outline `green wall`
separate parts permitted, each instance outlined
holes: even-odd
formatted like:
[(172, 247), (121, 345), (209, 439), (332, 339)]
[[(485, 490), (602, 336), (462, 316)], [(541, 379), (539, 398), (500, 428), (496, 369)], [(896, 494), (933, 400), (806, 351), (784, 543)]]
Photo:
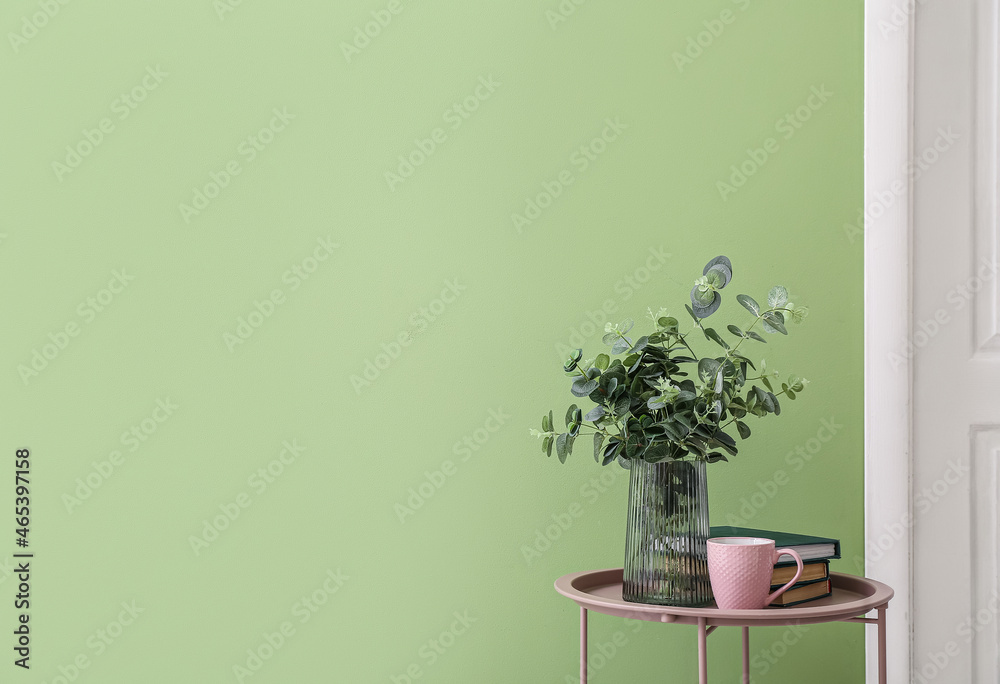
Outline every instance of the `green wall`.
[[(16, 673), (7, 636), (3, 682), (406, 682), (408, 667), (420, 682), (572, 682), (577, 658), (577, 610), (551, 588), (562, 573), (622, 564), (627, 477), (617, 467), (601, 470), (583, 448), (563, 467), (526, 434), (545, 410), (569, 405), (559, 349), (581, 334), (594, 354), (601, 346), (587, 319), (607, 302), (619, 319), (666, 305), (681, 313), (692, 281), (708, 258), (727, 253), (736, 267), (722, 315), (740, 320), (737, 291), (762, 296), (777, 281), (813, 311), (804, 325), (765, 347), (776, 369), (803, 374), (814, 384), (778, 418), (762, 422), (737, 459), (709, 469), (713, 522), (741, 515), (748, 524), (840, 536), (848, 558), (862, 548), (862, 251), (842, 227), (856, 219), (862, 196), (862, 2), (739, 1), (614, 3), (597, 0), (474, 2), (73, 2), (17, 0), (0, 10), (4, 106), (0, 272), (3, 297), (4, 439), (10, 471), (17, 447), (31, 448), (31, 671)], [(756, 682), (859, 682), (863, 664), (863, 627), (840, 624), (754, 634)], [(693, 680), (696, 666), (694, 630), (594, 617), (592, 644), (616, 644), (592, 682)], [(736, 681), (738, 633), (724, 629), (711, 638), (713, 681)], [(15, 629), (14, 580), (2, 564), (3, 632)], [(556, 519), (566, 526), (541, 554), (525, 553)], [(817, 441), (825, 419), (839, 426), (830, 442)], [(265, 656), (247, 675), (248, 648)], [(0, 559), (17, 551), (10, 529)], [(0, 502), (9, 512), (14, 493), (8, 483)], [(749, 179), (729, 178), (746, 161)]]

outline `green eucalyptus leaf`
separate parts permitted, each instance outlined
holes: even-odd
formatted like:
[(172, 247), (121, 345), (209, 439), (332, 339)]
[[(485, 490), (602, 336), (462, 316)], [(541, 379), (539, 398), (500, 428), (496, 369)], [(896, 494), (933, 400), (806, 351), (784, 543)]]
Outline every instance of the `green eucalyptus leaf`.
[[(709, 291), (702, 293), (698, 293), (698, 286), (695, 286), (691, 294), (691, 300), (693, 309), (692, 314), (698, 320), (706, 318), (716, 312), (721, 305), (722, 299), (721, 295), (717, 292)], [(702, 301), (707, 301), (707, 304), (703, 304)]]
[(667, 331), (671, 331), (675, 332), (678, 330), (679, 324), (678, 320), (671, 316), (658, 318), (657, 325)]
[(644, 391), (645, 385), (644, 381), (642, 377), (638, 375), (635, 376), (629, 389), (629, 394), (634, 397), (638, 396)]
[(762, 326), (765, 331), (772, 334), (776, 332), (787, 335), (787, 331), (783, 325), (784, 321), (783, 316), (780, 312), (766, 312), (762, 319)]
[(616, 399), (614, 407), (614, 413), (618, 416), (624, 416), (630, 410), (631, 401), (627, 393), (624, 393)]
[(681, 441), (686, 435), (681, 433), (683, 428), (679, 428), (677, 424), (669, 422), (665, 422), (660, 424), (665, 433), (675, 442)]
[(594, 363), (595, 367), (603, 371), (607, 369), (610, 363), (610, 357), (606, 354), (602, 353), (597, 356)]
[(727, 326), (728, 331), (735, 336), (740, 337), (745, 337), (744, 332), (738, 327), (731, 324)]
[(737, 420), (736, 423), (737, 429), (741, 439), (747, 439), (751, 435), (751, 431), (748, 425), (741, 421)]
[(688, 451), (693, 454), (703, 455), (707, 452), (707, 448), (704, 442), (700, 439), (690, 435), (685, 441), (686, 446), (688, 447)]
[(622, 452), (623, 447), (623, 443), (616, 439), (612, 438), (604, 449), (602, 460), (602, 465), (606, 465), (612, 461), (616, 456)]
[(574, 350), (564, 364), (564, 371), (568, 373), (575, 369), (582, 358), (582, 349), (578, 349)]
[(775, 411), (775, 406), (774, 395), (771, 393), (756, 387), (754, 389), (757, 394), (758, 402), (758, 407), (763, 407), (765, 412), (774, 413)]
[(601, 454), (605, 437), (603, 433), (598, 432), (594, 434), (593, 445), (593, 452), (595, 461), (599, 463), (601, 462)]
[(736, 443), (734, 439), (728, 434), (721, 430), (717, 430), (714, 435), (713, 438), (724, 446), (732, 448), (736, 448)]
[(568, 447), (569, 433), (561, 433), (556, 440), (556, 449), (559, 460), (561, 463), (565, 463), (568, 453)]
[(611, 352), (614, 354), (620, 354), (626, 351), (631, 347), (632, 343), (630, 339), (626, 337), (622, 337), (617, 339), (612, 346)]
[(671, 445), (661, 442), (650, 445), (643, 455), (643, 459), (650, 463), (656, 463), (664, 460), (669, 457), (671, 450)]
[(713, 358), (705, 357), (700, 360), (698, 364), (698, 370), (699, 378), (705, 383), (715, 379), (715, 375), (719, 370), (721, 366), (720, 362)]
[(725, 256), (721, 255), (714, 258), (707, 263), (703, 270), (703, 275), (707, 275), (709, 271), (713, 269), (713, 267), (720, 266), (727, 272), (730, 279), (732, 278), (733, 268), (731, 261)]
[(757, 403), (763, 403), (765, 398), (766, 398), (767, 392), (759, 387), (755, 385), (752, 387), (752, 391)]
[(763, 343), (767, 343), (766, 339), (757, 333), (753, 331), (749, 331), (746, 335), (750, 338)]
[(567, 427), (572, 423), (574, 418), (574, 414), (578, 409), (577, 404), (571, 404), (567, 411), (565, 418), (565, 423)]
[(788, 301), (788, 293), (785, 287), (779, 286), (773, 286), (769, 292), (768, 297), (768, 303), (771, 308), (782, 308)]
[(608, 396), (613, 396), (616, 392), (619, 385), (619, 381), (617, 376), (611, 376), (608, 380), (604, 388)]
[(787, 330), (782, 324), (775, 322), (769, 322), (765, 320), (762, 323), (762, 327), (765, 332), (773, 334), (775, 333), (779, 333), (787, 335)]
[(692, 307), (696, 308), (701, 307), (707, 307), (713, 304), (717, 296), (716, 291), (711, 289), (703, 290), (696, 284), (691, 291), (691, 297)]
[(756, 301), (750, 296), (744, 294), (740, 294), (736, 297), (738, 302), (742, 305), (755, 316), (760, 316), (760, 308)]
[[(626, 364), (628, 373), (634, 373), (641, 363), (643, 358), (641, 354), (637, 355), (633, 355), (637, 357), (634, 362), (630, 364)], [(629, 356), (628, 358), (633, 358), (633, 356)]]
[(584, 416), (584, 420), (594, 422), (598, 420), (604, 416), (606, 412), (603, 406), (598, 405), (594, 407)]
[(717, 289), (722, 289), (728, 284), (732, 277), (732, 273), (729, 268), (722, 264), (715, 264), (703, 274), (712, 285)]
[(731, 347), (725, 342), (714, 328), (704, 328), (704, 333), (707, 339), (713, 341), (727, 350)]
[(633, 328), (635, 324), (632, 319), (625, 319), (619, 326), (619, 332), (623, 335), (629, 332)]

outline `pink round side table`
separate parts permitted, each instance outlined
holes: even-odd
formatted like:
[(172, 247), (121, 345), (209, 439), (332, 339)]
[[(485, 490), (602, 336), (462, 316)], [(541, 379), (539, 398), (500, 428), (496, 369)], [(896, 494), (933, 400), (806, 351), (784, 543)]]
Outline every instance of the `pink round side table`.
[[(884, 584), (870, 579), (838, 573), (830, 573), (833, 594), (829, 597), (786, 608), (771, 607), (760, 610), (721, 610), (713, 604), (702, 608), (689, 608), (625, 602), (622, 597), (623, 568), (572, 573), (555, 581), (555, 589), (578, 604), (581, 609), (580, 637), (581, 636), (580, 684), (587, 684), (587, 643), (588, 611), (625, 618), (666, 623), (696, 625), (698, 629), (699, 661), (699, 684), (708, 684), (707, 665), (707, 636), (720, 626), (742, 626), (743, 683), (749, 684), (749, 627), (754, 626), (778, 626), (812, 624), (839, 621), (878, 625), (879, 684), (886, 684), (886, 629), (885, 614), (894, 590)], [(868, 618), (863, 616), (874, 609), (878, 617)]]

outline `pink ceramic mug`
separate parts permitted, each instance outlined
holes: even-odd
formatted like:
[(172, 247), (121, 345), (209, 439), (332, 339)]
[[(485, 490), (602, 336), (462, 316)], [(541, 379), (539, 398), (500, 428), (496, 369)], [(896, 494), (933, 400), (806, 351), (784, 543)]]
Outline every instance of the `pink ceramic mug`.
[[(719, 537), (709, 539), (707, 543), (709, 575), (714, 596), (719, 608), (725, 610), (762, 609), (795, 584), (803, 572), (802, 558), (792, 549), (775, 549), (775, 542), (769, 539), (750, 537)], [(797, 564), (797, 570), (791, 581), (768, 596), (774, 565), (782, 554), (792, 555)]]

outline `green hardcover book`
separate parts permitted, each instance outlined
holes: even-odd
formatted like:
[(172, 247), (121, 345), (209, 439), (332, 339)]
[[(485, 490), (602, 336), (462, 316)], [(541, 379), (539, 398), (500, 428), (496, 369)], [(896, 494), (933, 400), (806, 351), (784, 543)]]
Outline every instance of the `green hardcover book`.
[[(778, 548), (790, 548), (796, 551), (803, 560), (826, 559), (837, 559), (841, 557), (840, 541), (836, 539), (806, 535), (729, 526), (713, 526), (710, 530), (710, 537), (759, 537), (774, 540)], [(787, 562), (795, 563), (789, 555), (783, 555), (776, 565), (781, 565)]]

